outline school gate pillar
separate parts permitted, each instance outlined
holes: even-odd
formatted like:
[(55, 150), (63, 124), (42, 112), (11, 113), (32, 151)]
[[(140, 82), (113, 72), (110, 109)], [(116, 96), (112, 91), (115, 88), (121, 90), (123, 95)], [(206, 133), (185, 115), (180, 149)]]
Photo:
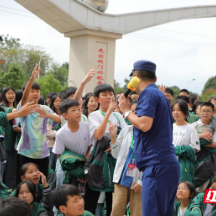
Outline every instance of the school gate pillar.
[[(83, 0), (14, 0), (37, 16), (61, 33), (70, 38), (69, 76), (68, 82), (69, 86), (78, 86), (90, 68), (95, 68), (97, 75), (87, 85), (84, 93), (91, 91), (97, 83), (104, 82), (114, 85), (115, 44), (116, 39), (120, 39), (122, 35), (143, 29), (179, 20), (188, 19), (212, 17), (216, 17), (216, 5), (194, 6), (159, 10), (145, 11), (116, 15), (103, 13), (81, 2)], [(84, 2), (102, 2), (102, 0), (84, 0)], [(104, 51), (99, 54), (99, 50)]]
[(65, 34), (66, 37), (70, 37), (70, 57), (69, 77), (68, 82), (69, 86), (74, 86), (78, 87), (88, 71), (95, 67), (96, 73), (95, 78), (91, 82), (87, 84), (85, 89), (85, 93), (92, 92), (95, 86), (102, 83), (107, 83), (113, 86), (114, 77), (115, 57), (115, 53), (116, 39), (121, 39), (123, 35), (119, 34), (99, 31), (92, 30), (86, 29), (88, 30), (83, 30)]

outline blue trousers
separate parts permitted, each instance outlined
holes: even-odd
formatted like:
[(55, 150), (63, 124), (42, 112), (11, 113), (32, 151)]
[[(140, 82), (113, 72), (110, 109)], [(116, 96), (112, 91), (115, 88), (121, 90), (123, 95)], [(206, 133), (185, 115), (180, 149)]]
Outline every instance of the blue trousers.
[(175, 198), (180, 177), (180, 167), (178, 162), (174, 162), (172, 163), (162, 163), (146, 167), (143, 172), (142, 183), (143, 181), (142, 188), (142, 216), (173, 216)]

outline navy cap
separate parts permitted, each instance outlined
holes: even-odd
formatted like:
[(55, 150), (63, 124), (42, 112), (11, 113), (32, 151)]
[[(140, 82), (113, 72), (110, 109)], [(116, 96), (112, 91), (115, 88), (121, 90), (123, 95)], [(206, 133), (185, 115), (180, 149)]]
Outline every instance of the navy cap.
[(130, 75), (131, 76), (133, 76), (133, 72), (136, 71), (149, 71), (155, 73), (156, 73), (156, 64), (150, 61), (146, 60), (138, 60), (140, 61), (136, 61), (134, 64), (134, 67)]

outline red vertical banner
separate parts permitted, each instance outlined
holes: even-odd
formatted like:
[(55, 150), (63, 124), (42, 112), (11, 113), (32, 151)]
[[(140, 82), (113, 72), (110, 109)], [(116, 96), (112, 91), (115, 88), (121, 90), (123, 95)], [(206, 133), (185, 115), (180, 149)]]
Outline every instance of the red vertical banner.
[(98, 41), (97, 45), (97, 49), (96, 52), (97, 50), (96, 57), (97, 55), (96, 62), (97, 60), (96, 65), (97, 65), (96, 68), (96, 79), (97, 85), (104, 83), (105, 83), (106, 67), (106, 60), (107, 44), (105, 43), (99, 43)]

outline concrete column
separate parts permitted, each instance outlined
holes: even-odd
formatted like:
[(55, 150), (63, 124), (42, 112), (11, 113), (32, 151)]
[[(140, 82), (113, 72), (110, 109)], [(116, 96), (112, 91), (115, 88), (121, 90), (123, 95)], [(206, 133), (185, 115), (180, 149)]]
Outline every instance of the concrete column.
[(113, 86), (114, 84), (113, 80), (114, 80), (115, 53), (116, 39), (122, 39), (122, 34), (111, 33), (91, 30), (80, 30), (82, 31), (77, 31), (65, 34), (66, 37), (70, 37), (70, 50), (69, 69), (69, 73), (68, 86), (73, 86), (78, 87), (85, 76), (90, 69), (95, 68), (96, 70), (96, 74), (94, 78), (87, 84), (85, 89), (83, 95), (89, 92), (92, 92), (95, 86), (101, 83), (107, 83)]

